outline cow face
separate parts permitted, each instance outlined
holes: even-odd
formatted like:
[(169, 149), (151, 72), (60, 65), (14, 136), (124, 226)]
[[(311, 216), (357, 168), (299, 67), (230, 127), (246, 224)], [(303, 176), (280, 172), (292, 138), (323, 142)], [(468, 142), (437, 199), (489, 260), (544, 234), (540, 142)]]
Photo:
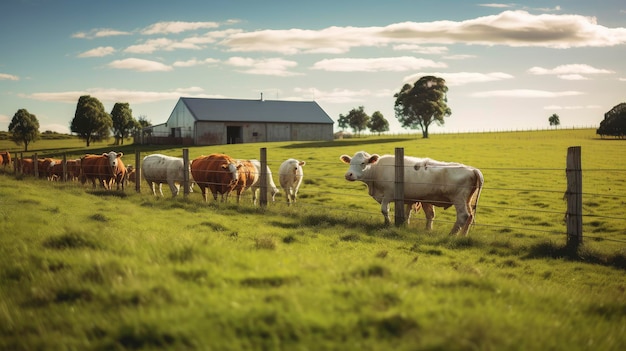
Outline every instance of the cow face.
[(344, 163), (351, 165), (348, 170), (344, 176), (346, 180), (351, 181), (361, 180), (364, 172), (366, 168), (372, 164), (374, 164), (379, 160), (379, 155), (375, 154), (370, 156), (367, 152), (361, 151), (355, 154), (352, 158), (347, 155), (341, 155), (340, 160)]
[(118, 159), (122, 157), (123, 153), (122, 152), (118, 153), (112, 151), (108, 153), (103, 153), (103, 156), (108, 158), (109, 165), (112, 172), (114, 174), (118, 166)]
[(231, 179), (229, 185), (232, 186), (236, 185), (239, 179), (239, 170), (242, 166), (241, 162), (236, 164), (234, 163), (227, 163), (229, 164), (224, 164), (220, 167), (226, 171), (231, 174)]

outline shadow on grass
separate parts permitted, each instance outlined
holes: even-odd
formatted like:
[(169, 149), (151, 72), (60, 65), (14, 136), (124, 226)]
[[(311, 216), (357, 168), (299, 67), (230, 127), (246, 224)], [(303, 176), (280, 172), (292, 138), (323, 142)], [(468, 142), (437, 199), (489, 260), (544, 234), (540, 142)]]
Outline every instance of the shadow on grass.
[(553, 242), (543, 242), (530, 247), (527, 255), (523, 256), (524, 259), (532, 259), (545, 258), (562, 259), (586, 263), (597, 264), (612, 267), (623, 270), (626, 270), (626, 255), (623, 253), (618, 253), (610, 254), (598, 252), (587, 247), (583, 246), (577, 248), (566, 245), (560, 245)]

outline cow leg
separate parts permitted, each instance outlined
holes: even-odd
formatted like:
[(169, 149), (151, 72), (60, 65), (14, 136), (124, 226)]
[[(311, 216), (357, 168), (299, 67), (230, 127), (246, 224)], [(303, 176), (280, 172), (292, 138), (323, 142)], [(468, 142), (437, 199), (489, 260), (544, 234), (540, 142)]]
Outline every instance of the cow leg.
[(389, 201), (388, 201), (385, 199), (384, 198), (381, 202), (381, 212), (384, 218), (384, 223), (386, 226), (390, 225), (389, 210)]
[(174, 181), (168, 181), (168, 184), (169, 186), (173, 197), (176, 197), (179, 191), (179, 189), (176, 185)]
[(450, 235), (454, 235), (459, 233), (460, 229), (464, 227), (468, 220), (470, 220), (470, 215), (467, 209), (467, 205), (464, 203), (460, 205), (458, 204), (454, 205), (457, 215), (457, 219), (450, 233)]
[(467, 208), (468, 215), (467, 219), (462, 228), (461, 229), (460, 234), (466, 237), (468, 233), (471, 225), (473, 223), (474, 217), (472, 210), (469, 203), (467, 203), (466, 210)]
[(428, 230), (429, 231), (433, 229), (433, 221), (435, 217), (435, 209), (433, 205), (432, 204), (424, 203), (422, 206), (426, 219), (426, 230)]

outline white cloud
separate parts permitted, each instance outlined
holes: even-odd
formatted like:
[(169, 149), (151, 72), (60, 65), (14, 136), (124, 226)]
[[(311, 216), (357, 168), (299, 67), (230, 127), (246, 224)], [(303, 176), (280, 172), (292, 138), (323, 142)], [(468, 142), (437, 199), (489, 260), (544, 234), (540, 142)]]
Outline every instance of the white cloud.
[(81, 58), (92, 57), (101, 57), (113, 54), (116, 50), (112, 47), (111, 46), (108, 46), (104, 47), (99, 47), (82, 53), (77, 56)]
[(454, 72), (450, 73), (438, 72), (421, 72), (419, 73), (413, 74), (404, 78), (403, 81), (413, 83), (423, 76), (435, 76), (440, 77), (446, 80), (446, 86), (458, 86), (473, 83), (490, 82), (515, 78), (512, 75), (501, 72), (481, 73), (473, 72)]
[(0, 80), (8, 80), (17, 81), (21, 79), (17, 76), (9, 74), (1, 73), (0, 74)]
[(73, 38), (86, 39), (90, 39), (108, 37), (115, 36), (130, 35), (130, 32), (121, 31), (110, 29), (94, 29), (88, 32), (78, 32), (72, 35)]
[(173, 63), (174, 68), (175, 67), (191, 67), (204, 65), (208, 65), (212, 64), (219, 63), (219, 60), (215, 59), (209, 58), (202, 60), (198, 60), (194, 58), (186, 61), (177, 61)]
[(483, 7), (500, 8), (509, 8), (515, 6), (512, 4), (492, 3), (486, 3), (484, 4), (479, 4), (477, 5)]
[(246, 52), (263, 51), (287, 54), (318, 52), (335, 53), (344, 53), (355, 47), (371, 47), (391, 45), (455, 44), (502, 45), (516, 47), (538, 47), (557, 48), (614, 46), (626, 43), (626, 27), (610, 28), (598, 24), (596, 18), (577, 15), (568, 15), (548, 14), (534, 15), (524, 11), (505, 11), (499, 14), (461, 21), (403, 22), (381, 27), (330, 27), (319, 30), (290, 29), (286, 30), (263, 30), (233, 34), (219, 43), (231, 51)]
[(301, 75), (301, 73), (291, 72), (289, 69), (297, 66), (297, 62), (287, 60), (280, 58), (258, 59), (239, 57), (232, 57), (227, 60), (224, 63), (231, 66), (239, 68), (245, 68), (244, 70), (240, 70), (240, 72), (249, 74), (262, 75), (280, 76), (284, 77), (289, 76)]
[(552, 69), (545, 68), (536, 66), (529, 69), (527, 72), (531, 74), (538, 75), (569, 75), (576, 74), (574, 75), (593, 74), (611, 74), (616, 72), (610, 70), (602, 69), (595, 68), (589, 65), (583, 64), (568, 64), (564, 65), (560, 65)]
[(109, 67), (119, 69), (126, 69), (143, 72), (164, 71), (171, 71), (172, 67), (166, 65), (159, 62), (141, 59), (133, 58), (127, 58), (129, 59), (116, 60), (108, 64)]
[(393, 93), (387, 90), (381, 91), (372, 91), (368, 89), (355, 90), (345, 89), (334, 89), (330, 91), (325, 91), (314, 88), (295, 88), (294, 92), (300, 95), (296, 98), (291, 98), (295, 100), (314, 100), (318, 102), (337, 104), (350, 103), (359, 103), (366, 102), (370, 97), (377, 96), (375, 97), (384, 96), (393, 96)]
[(557, 77), (564, 80), (573, 80), (571, 81), (578, 80), (588, 80), (589, 78), (579, 74), (567, 74), (563, 75), (558, 75)]
[(151, 25), (143, 29), (141, 33), (145, 35), (164, 34), (177, 34), (182, 32), (195, 30), (202, 29), (208, 29), (215, 28), (219, 27), (219, 23), (215, 22), (194, 22), (172, 21), (168, 21), (164, 22), (159, 22)]
[(603, 107), (599, 105), (580, 105), (566, 106), (554, 105), (550, 105), (548, 106), (544, 106), (543, 109), (546, 110), (572, 110), (593, 109), (599, 109)]
[(411, 44), (401, 44), (393, 46), (393, 50), (400, 51), (410, 51), (419, 54), (435, 55), (439, 55), (444, 54), (448, 52), (448, 48), (443, 46), (427, 46)]
[(444, 68), (448, 66), (444, 63), (440, 63), (430, 60), (406, 56), (401, 57), (377, 58), (362, 59), (358, 58), (348, 58), (326, 59), (316, 62), (311, 69), (330, 71), (351, 72), (368, 72), (391, 71), (397, 72), (428, 68)]
[(28, 94), (21, 94), (19, 97), (42, 101), (50, 101), (76, 104), (80, 96), (89, 95), (95, 97), (104, 103), (127, 102), (134, 104), (148, 103), (166, 100), (176, 100), (182, 96), (192, 97), (213, 98), (221, 98), (221, 95), (211, 95), (202, 93), (203, 89), (196, 87), (182, 88), (164, 92), (154, 91), (147, 91), (112, 89), (94, 88), (83, 91), (48, 92)]
[(123, 51), (127, 53), (140, 54), (148, 54), (160, 50), (168, 51), (172, 51), (178, 49), (184, 49), (199, 50), (203, 48), (192, 41), (177, 41), (166, 38), (160, 38), (158, 39), (154, 39), (148, 40), (143, 43), (130, 46)]
[(514, 89), (512, 90), (498, 90), (478, 92), (472, 94), (469, 96), (482, 98), (487, 97), (500, 97), (523, 98), (553, 98), (558, 97), (573, 96), (584, 95), (584, 92), (574, 91), (568, 91), (554, 92), (541, 90), (523, 89)]
[(445, 59), (452, 60), (463, 60), (475, 58), (477, 57), (476, 55), (466, 54), (457, 54), (455, 55), (450, 55), (442, 57)]

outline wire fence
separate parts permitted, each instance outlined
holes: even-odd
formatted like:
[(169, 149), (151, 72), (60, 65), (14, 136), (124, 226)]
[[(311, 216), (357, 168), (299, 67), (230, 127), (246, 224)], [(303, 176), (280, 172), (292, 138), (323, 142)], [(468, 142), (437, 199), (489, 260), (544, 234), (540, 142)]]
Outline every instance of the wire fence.
[[(482, 196), (476, 213), (477, 219), (473, 225), (477, 228), (488, 228), (505, 234), (513, 232), (540, 233), (551, 235), (567, 235), (566, 229), (551, 222), (563, 222), (566, 215), (564, 197), (567, 185), (563, 178), (564, 168), (545, 168), (489, 167), (480, 170), (491, 174), (513, 178), (523, 172), (551, 178), (557, 180), (548, 187), (537, 186), (529, 180), (526, 187), (489, 186), (489, 178), (482, 190)], [(382, 222), (381, 213), (365, 187), (345, 182), (344, 175), (348, 165), (338, 166), (338, 162), (308, 161), (304, 168), (304, 182), (299, 184), (297, 206), (322, 211), (352, 215), (360, 215)], [(581, 192), (582, 197), (592, 200), (584, 202), (581, 216), (585, 218), (586, 238), (626, 243), (626, 230), (617, 228), (626, 228), (626, 189), (619, 188), (608, 193), (598, 192)], [(17, 176), (26, 177), (35, 175), (53, 181), (66, 181), (88, 189), (93, 185), (81, 181), (80, 159), (68, 159), (64, 156), (57, 158), (32, 159), (14, 157), (13, 170)], [(280, 186), (279, 166), (285, 161), (270, 158), (265, 161), (271, 173), (266, 184), (256, 184), (259, 189), (267, 189), (271, 197), (274, 185), (280, 191), (275, 200), (285, 202), (285, 190)], [(131, 183), (137, 173), (128, 172), (120, 181), (125, 182), (126, 191), (141, 190), (141, 183), (146, 181), (143, 176)], [(626, 169), (620, 168), (582, 169), (583, 174), (592, 176), (609, 172), (617, 173), (619, 178), (626, 179)], [(438, 210), (437, 225), (452, 226), (455, 221), (454, 214)], [(426, 183), (408, 179), (409, 186), (446, 187), (444, 183), (430, 182)], [(125, 161), (136, 171), (141, 168), (141, 159), (148, 154), (144, 154)], [(512, 205), (502, 199), (525, 196), (524, 206)], [(331, 176), (320, 176), (318, 172), (308, 172), (307, 169), (329, 169), (338, 168)], [(408, 211), (406, 216), (411, 218), (410, 226), (426, 220)], [(433, 202), (429, 199), (407, 198), (404, 203), (419, 202)], [(612, 228), (610, 237), (600, 234), (605, 225)], [(504, 216), (511, 220), (502, 225), (502, 220), (490, 221)], [(597, 213), (608, 206), (613, 208), (609, 213)], [(159, 173), (167, 174), (167, 167), (155, 170)], [(184, 178), (173, 179), (182, 187)], [(606, 184), (605, 189), (615, 189), (615, 184)], [(261, 172), (258, 168), (251, 172), (257, 172), (256, 179), (260, 178)], [(549, 220), (544, 220), (536, 214), (544, 214)], [(412, 168), (415, 164), (407, 164), (404, 168)], [(159, 183), (167, 184), (166, 176)], [(251, 192), (246, 190), (243, 194), (248, 197)], [(444, 207), (452, 204), (438, 203)], [(598, 204), (601, 200), (607, 204)]]

